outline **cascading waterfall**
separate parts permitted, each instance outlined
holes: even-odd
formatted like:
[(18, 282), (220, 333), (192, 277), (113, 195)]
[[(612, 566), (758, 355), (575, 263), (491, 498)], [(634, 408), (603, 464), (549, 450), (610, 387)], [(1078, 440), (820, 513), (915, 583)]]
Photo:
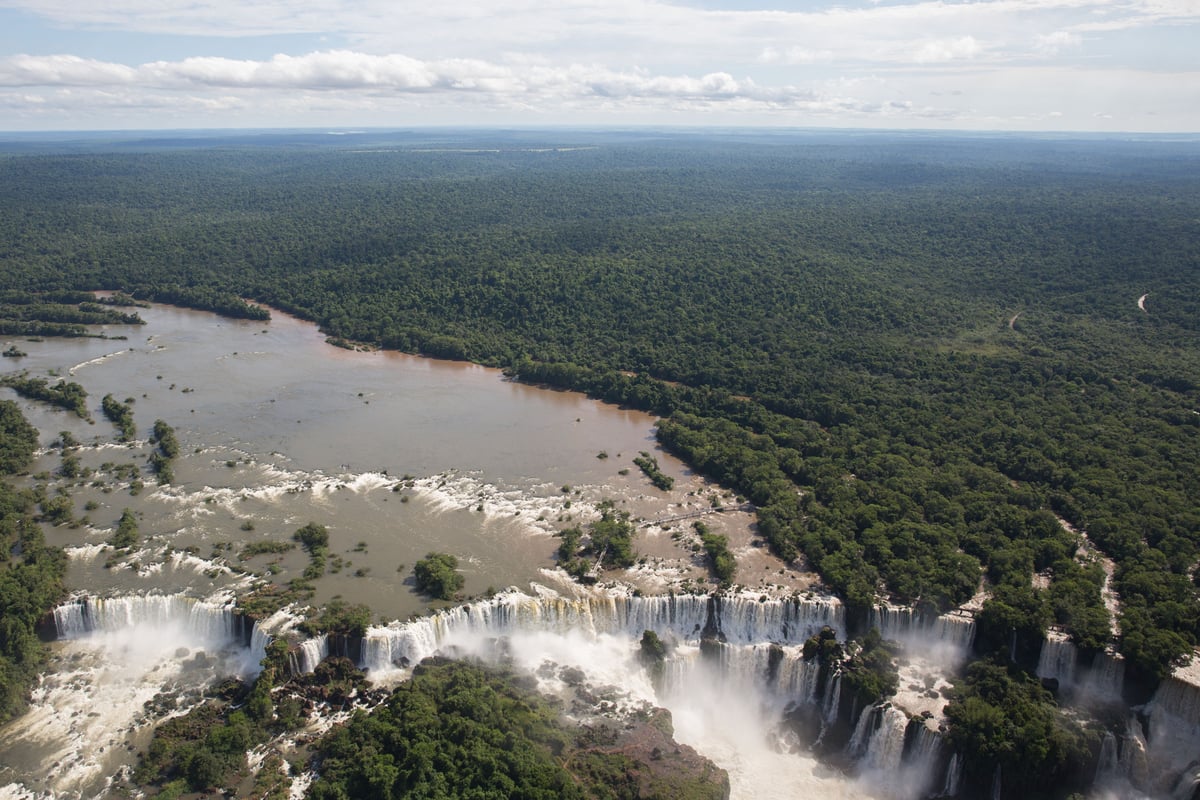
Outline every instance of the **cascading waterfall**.
[(1174, 674), (1162, 682), (1148, 706), (1148, 732), (1145, 745), (1146, 773), (1149, 780), (1141, 785), (1155, 791), (1184, 799), (1192, 797), (1200, 781), (1200, 684), (1200, 665), (1193, 664), (1176, 670)]
[(948, 763), (942, 788), (939, 796), (948, 797), (952, 797), (957, 796), (961, 785), (962, 769), (961, 756), (957, 753), (952, 754)]
[[(719, 596), (689, 595), (642, 597), (600, 591), (568, 598), (541, 587), (535, 597), (511, 590), (482, 601), (442, 611), (422, 618), (369, 628), (361, 643), (359, 665), (380, 677), (415, 665), (430, 655), (472, 652), (487, 655), (513, 655), (535, 638), (544, 647), (548, 636), (569, 639), (566, 650), (595, 646), (615, 648), (629, 668), (636, 662), (637, 641), (650, 629), (668, 644), (669, 656), (653, 680), (660, 702), (681, 709), (697, 693), (716, 693), (743, 707), (753, 706), (759, 719), (778, 718), (784, 707), (809, 707), (817, 717), (812, 734), (818, 742), (841, 715), (841, 677), (836, 670), (827, 670), (824, 687), (819, 661), (803, 659), (803, 642), (826, 626), (845, 637), (844, 607), (835, 599), (822, 597), (766, 599), (751, 595)], [(905, 775), (891, 796), (909, 798), (925, 796), (943, 780), (944, 755), (937, 732), (913, 721), (903, 709), (889, 704), (866, 709), (858, 718), (846, 755), (864, 760), (864, 771), (880, 776), (899, 770)], [(974, 636), (974, 620), (968, 615), (945, 615), (929, 618), (915, 617), (906, 610), (888, 609), (878, 614), (889, 635), (903, 638), (925, 657), (934, 650), (960, 660)], [(298, 668), (311, 669), (330, 648), (316, 639), (292, 656)]]
[(945, 762), (945, 748), (941, 735), (921, 718), (910, 720), (906, 733), (904, 756), (899, 783), (908, 797), (926, 797), (935, 789), (943, 790), (951, 781), (951, 765)]
[(132, 595), (110, 598), (82, 597), (54, 608), (53, 615), (57, 634), (59, 639), (76, 639), (94, 632), (114, 631), (140, 627), (152, 628), (170, 626), (181, 626), (207, 642), (220, 643), (236, 641), (241, 638), (241, 620), (235, 613), (232, 599), (220, 600), (201, 600), (181, 595)]
[(898, 800), (928, 797), (935, 789), (942, 789), (948, 781), (958, 781), (942, 771), (944, 747), (940, 735), (920, 718), (913, 719), (901, 709), (890, 703), (864, 710), (846, 752), (858, 758), (859, 773), (858, 780), (865, 790), (874, 795)]
[[(593, 591), (569, 598), (539, 586), (535, 597), (510, 590), (491, 598), (408, 621), (370, 628), (361, 640), (321, 635), (298, 643), (288, 655), (292, 673), (308, 673), (332, 653), (350, 655), (360, 666), (383, 676), (440, 652), (488, 652), (506, 657), (545, 646), (549, 663), (576, 664), (589, 671), (589, 661), (577, 662), (579, 648), (596, 648), (595, 663), (606, 660), (607, 682), (639, 686), (634, 695), (655, 694), (675, 713), (677, 730), (696, 730), (692, 710), (705, 702), (716, 730), (729, 729), (731, 742), (775, 738), (776, 754), (807, 748), (841, 717), (858, 724), (849, 749), (863, 758), (863, 773), (901, 770), (905, 775), (934, 771), (941, 750), (936, 732), (916, 731), (903, 709), (887, 704), (868, 709), (854, 721), (843, 713), (842, 676), (833, 668), (823, 675), (818, 660), (803, 658), (803, 642), (826, 626), (845, 638), (845, 610), (837, 599), (816, 596), (769, 599), (749, 594), (726, 596), (688, 595), (641, 597), (619, 592)], [(146, 639), (162, 628), (190, 648), (232, 651), (244, 674), (257, 668), (271, 639), (292, 627), (298, 618), (287, 609), (253, 625), (236, 612), (232, 598), (199, 600), (181, 595), (143, 595), (103, 599), (85, 597), (56, 608), (53, 618), (60, 638), (86, 638), (97, 632), (119, 632), (127, 639)], [(948, 648), (965, 647), (974, 632), (970, 617), (937, 617), (927, 620), (895, 609), (881, 616), (890, 634), (936, 646), (940, 635)], [(638, 641), (645, 630), (655, 631), (668, 645), (669, 654), (652, 687), (637, 663)], [(814, 721), (810, 736), (800, 740), (780, 726), (784, 708), (811, 708)], [(907, 799), (924, 795), (908, 791), (894, 796)]]
[(305, 674), (313, 672), (321, 661), (329, 656), (329, 642), (326, 634), (302, 641), (290, 655), (290, 668), (293, 674)]
[(829, 677), (824, 697), (824, 707), (822, 717), (825, 723), (832, 723), (836, 721), (839, 713), (841, 689), (841, 676), (840, 672), (833, 672)]
[(879, 710), (879, 720), (867, 742), (861, 765), (865, 770), (894, 775), (900, 768), (905, 749), (905, 740), (909, 722), (908, 716), (898, 708), (888, 705)]
[(1074, 690), (1077, 659), (1077, 649), (1066, 634), (1056, 631), (1049, 631), (1042, 645), (1036, 670), (1036, 674), (1039, 678), (1056, 680), (1061, 691), (1068, 692)]
[(975, 636), (975, 618), (969, 613), (954, 611), (940, 615), (924, 614), (910, 607), (899, 607), (887, 605), (873, 607), (868, 617), (868, 626), (877, 628), (884, 639), (895, 641), (917, 652), (921, 652), (926, 659), (938, 662), (950, 662), (961, 658), (970, 648)]
[(1110, 648), (1096, 654), (1090, 667), (1080, 682), (1080, 688), (1086, 696), (1097, 702), (1112, 704), (1121, 704), (1125, 672), (1125, 663), (1122, 656)]
[(1078, 650), (1066, 633), (1052, 630), (1048, 632), (1042, 646), (1036, 671), (1038, 678), (1057, 680), (1059, 693), (1077, 697), (1090, 703), (1107, 704), (1121, 704), (1124, 684), (1124, 659), (1110, 647), (1096, 654), (1089, 665), (1086, 661), (1082, 661)]
[(844, 608), (835, 598), (763, 600), (746, 596), (673, 595), (648, 597), (598, 593), (572, 599), (545, 593), (537, 597), (508, 591), (489, 599), (443, 611), (422, 619), (369, 628), (363, 642), (361, 666), (371, 670), (388, 670), (413, 664), (460, 639), (534, 631), (581, 633), (585, 635), (620, 634), (638, 637), (647, 629), (676, 642), (697, 641), (707, 633), (727, 643), (749, 645), (765, 643), (798, 644), (827, 626), (844, 635)]
[(151, 722), (169, 710), (184, 711), (202, 698), (205, 690), (215, 680), (234, 674), (249, 678), (258, 671), (266, 638), (236, 611), (231, 597), (219, 596), (202, 600), (180, 594), (148, 594), (103, 598), (80, 596), (55, 608), (50, 616), (59, 640), (55, 669), (44, 674), (30, 700), (29, 711), (0, 730), (5, 748), (17, 745), (22, 753), (17, 782), (46, 787), (46, 797), (107, 797), (107, 784)]
[[(264, 620), (252, 621), (238, 613), (234, 599), (228, 596), (200, 599), (180, 594), (146, 594), (103, 598), (84, 596), (67, 602), (52, 610), (57, 638), (65, 641), (98, 634), (132, 633), (143, 629), (148, 637), (168, 630), (200, 647), (221, 649), (243, 646), (248, 649), (239, 659), (244, 663), (240, 671), (244, 676), (255, 673), (266, 654), (266, 647), (272, 639), (296, 623), (299, 619), (288, 609), (279, 610)], [(309, 672), (318, 663), (318, 659), (310, 663)]]
[(880, 706), (869, 706), (860, 714), (846, 749), (847, 755), (857, 759), (864, 755), (880, 713)]

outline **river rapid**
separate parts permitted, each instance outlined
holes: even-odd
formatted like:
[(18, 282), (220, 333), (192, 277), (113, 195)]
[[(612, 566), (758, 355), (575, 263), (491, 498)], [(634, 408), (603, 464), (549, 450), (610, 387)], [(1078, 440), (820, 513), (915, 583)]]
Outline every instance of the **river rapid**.
[[(714, 491), (671, 456), (655, 452), (665, 472), (677, 480), (674, 492), (659, 492), (631, 464), (638, 451), (654, 451), (653, 417), (589, 400), (579, 394), (544, 390), (508, 381), (496, 370), (387, 352), (357, 352), (331, 346), (313, 325), (277, 312), (269, 323), (231, 320), (200, 312), (159, 306), (139, 310), (147, 325), (104, 328), (106, 335), (129, 338), (14, 341), (29, 355), (1, 366), (82, 383), (88, 392), (94, 423), (40, 404), (19, 400), (46, 447), (35, 466), (33, 482), (59, 486), (60, 452), (48, 447), (65, 429), (83, 444), (76, 455), (93, 474), (69, 487), (76, 517), (87, 524), (46, 528), (47, 540), (72, 552), (69, 586), (91, 593), (198, 590), (243, 584), (240, 568), (264, 574), (272, 561), (281, 582), (302, 570), (308, 559), (301, 551), (238, 560), (237, 555), (250, 542), (288, 541), (295, 529), (311, 521), (328, 526), (332, 572), (317, 583), (319, 603), (336, 596), (368, 604), (386, 620), (421, 612), (427, 603), (411, 589), (411, 564), (433, 549), (458, 555), (466, 581), (465, 595), (547, 579), (556, 545), (553, 531), (594, 518), (595, 504), (607, 498), (636, 518), (653, 519), (707, 506)], [(149, 432), (157, 418), (174, 427), (182, 449), (171, 486), (158, 487), (145, 468)], [(141, 553), (115, 569), (101, 550), (125, 507), (137, 513), (142, 537)], [(99, 411), (99, 399), (110, 392), (118, 400), (132, 399), (139, 441), (119, 445), (114, 427)], [(647, 556), (645, 589), (655, 589), (654, 557), (679, 555), (666, 535), (638, 549)], [(735, 512), (711, 520), (746, 537), (751, 518)], [(132, 495), (128, 477), (114, 474), (122, 464), (138, 466), (145, 488)], [(685, 568), (676, 580), (703, 579), (704, 570)]]
[[(311, 521), (328, 526), (330, 571), (316, 582), (315, 604), (337, 599), (370, 605), (380, 623), (429, 612), (431, 603), (412, 588), (411, 565), (433, 549), (458, 556), (468, 598), (512, 586), (529, 593), (574, 589), (554, 564), (555, 530), (596, 518), (596, 505), (606, 499), (636, 520), (655, 520), (737, 502), (731, 494), (691, 473), (680, 461), (656, 449), (652, 416), (588, 400), (585, 396), (507, 382), (498, 370), (386, 352), (354, 351), (331, 346), (313, 324), (276, 312), (270, 322), (231, 320), (200, 312), (158, 305), (137, 310), (147, 325), (93, 327), (110, 338), (4, 340), (28, 354), (0, 365), (6, 371), (79, 382), (87, 391), (92, 421), (0, 391), (18, 402), (39, 433), (42, 448), (24, 485), (69, 493), (74, 523), (44, 527), (47, 541), (68, 550), (70, 590), (93, 598), (168, 595), (220, 601), (248, 591), (265, 577), (281, 583), (300, 574), (309, 561), (302, 550), (239, 558), (247, 544), (288, 541), (297, 528)], [(78, 633), (53, 644), (51, 668), (35, 691), (30, 713), (0, 731), (0, 797), (104, 797), (115, 774), (132, 763), (156, 719), (182, 711), (205, 683), (220, 675), (253, 674), (254, 656), (230, 637), (167, 617), (143, 621), (130, 612), (129, 628)], [(708, 570), (683, 533), (691, 523), (640, 528), (636, 544), (641, 563), (619, 576), (622, 582), (645, 593), (706, 587)], [(728, 535), (746, 568), (738, 577), (778, 591), (789, 578), (753, 541), (752, 516), (732, 510), (704, 517), (711, 529)], [(157, 418), (172, 426), (181, 445), (171, 485), (158, 486), (148, 469), (149, 434)], [(125, 508), (138, 518), (140, 541), (132, 555), (118, 559), (105, 544)], [(109, 394), (132, 405), (137, 437), (126, 444), (100, 410), (100, 398)], [(676, 483), (669, 493), (655, 489), (631, 461), (641, 451), (651, 452)], [(65, 479), (57, 441), (64, 430), (74, 437), (84, 475)], [(587, 660), (588, 648), (566, 647)]]

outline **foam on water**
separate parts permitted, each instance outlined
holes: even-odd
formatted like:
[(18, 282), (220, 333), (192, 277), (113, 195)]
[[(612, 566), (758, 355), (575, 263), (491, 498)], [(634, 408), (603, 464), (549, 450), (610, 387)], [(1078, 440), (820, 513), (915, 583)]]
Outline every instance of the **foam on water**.
[(252, 652), (243, 646), (229, 597), (198, 600), (177, 595), (144, 595), (102, 599), (82, 597), (54, 609), (54, 621), (61, 640), (56, 646), (51, 670), (43, 676), (33, 693), (29, 711), (4, 729), (0, 749), (20, 756), (19, 763), (39, 766), (18, 776), (3, 796), (26, 797), (46, 793), (59, 798), (103, 798), (118, 766), (129, 761), (128, 748), (144, 743), (145, 732), (158, 715), (147, 711), (147, 706), (165, 693), (173, 697), (163, 708), (179, 713), (196, 700), (202, 687), (224, 675), (252, 675), (258, 667)]

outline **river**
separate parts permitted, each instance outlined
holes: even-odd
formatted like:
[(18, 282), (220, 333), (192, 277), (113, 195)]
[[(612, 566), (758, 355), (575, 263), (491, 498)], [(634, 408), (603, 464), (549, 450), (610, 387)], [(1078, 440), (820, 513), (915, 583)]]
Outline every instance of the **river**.
[[(637, 518), (650, 519), (707, 507), (716, 491), (667, 454), (654, 453), (677, 487), (668, 494), (653, 488), (631, 461), (641, 451), (655, 451), (652, 417), (566, 393), (509, 382), (497, 370), (388, 352), (356, 352), (329, 345), (314, 325), (276, 312), (269, 323), (223, 319), (203, 312), (156, 306), (138, 311), (148, 324), (105, 328), (107, 335), (129, 338), (15, 341), (29, 356), (5, 361), (4, 367), (76, 381), (88, 389), (94, 424), (43, 405), (19, 401), (47, 447), (65, 429), (81, 442), (80, 462), (95, 473), (71, 487), (76, 519), (87, 516), (90, 526), (47, 528), (47, 540), (73, 553), (68, 585), (93, 594), (241, 585), (243, 577), (206, 562), (212, 557), (263, 574), (272, 561), (280, 582), (300, 572), (308, 561), (301, 551), (240, 561), (235, 556), (250, 542), (287, 541), (295, 529), (311, 520), (329, 527), (332, 572), (318, 583), (318, 602), (335, 596), (368, 604), (387, 620), (422, 611), (428, 603), (411, 589), (411, 565), (433, 549), (460, 557), (468, 597), (495, 588), (561, 579), (553, 573), (554, 531), (593, 518), (595, 503), (608, 498)], [(689, 552), (658, 531), (642, 538), (644, 589), (653, 590), (706, 577)], [(157, 418), (173, 426), (182, 447), (172, 485), (158, 488), (144, 467), (149, 432)], [(141, 553), (114, 569), (100, 549), (125, 507), (137, 513), (143, 540)], [(110, 392), (120, 401), (132, 397), (139, 442), (117, 445), (115, 428), (99, 412), (99, 399)], [(733, 512), (708, 519), (742, 542), (749, 537), (750, 515)], [(113, 469), (122, 464), (137, 464), (147, 487), (135, 496)], [(49, 447), (38, 459), (33, 473), (55, 473), (61, 454)]]

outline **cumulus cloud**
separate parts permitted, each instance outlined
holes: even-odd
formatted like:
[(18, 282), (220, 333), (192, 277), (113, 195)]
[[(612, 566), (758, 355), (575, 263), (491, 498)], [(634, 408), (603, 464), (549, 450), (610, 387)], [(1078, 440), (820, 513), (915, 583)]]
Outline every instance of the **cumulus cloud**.
[[(688, 5), (687, 0), (460, 0), (420, 3), (404, 0), (114, 0), (82, 4), (75, 0), (0, 0), (0, 8), (20, 9), (60, 27), (92, 34), (88, 55), (102, 54), (107, 32), (118, 49), (130, 33), (214, 37), (165, 40), (155, 47), (205, 47), (220, 38), (220, 51), (196, 49), (149, 63), (121, 63), (122, 56), (28, 55), (0, 57), (0, 89), (7, 88), (3, 110), (55, 107), (85, 113), (87, 102), (176, 105), (183, 115), (241, 107), (248, 117), (221, 117), (223, 124), (295, 122), (320, 110), (338, 118), (380, 123), (426, 121), (441, 111), (439, 122), (514, 120), (604, 121), (606, 112), (634, 110), (626, 120), (683, 120), (682, 112), (703, 111), (687, 121), (774, 120), (805, 125), (816, 115), (846, 125), (920, 118), (960, 123), (984, 106), (996, 109), (979, 124), (1000, 125), (1004, 119), (1048, 119), (1051, 109), (1084, 128), (1093, 117), (1067, 103), (1077, 91), (1043, 83), (1016, 89), (1005, 70), (1050, 65), (1077, 70), (1055, 74), (1066, 82), (1120, 54), (1121, 64), (1154, 82), (1164, 69), (1153, 46), (1126, 46), (1155, 27), (1200, 24), (1200, 0), (907, 0), (852, 4), (829, 0), (755, 8), (743, 0)], [(1161, 107), (1184, 117), (1170, 124), (1197, 129), (1194, 73), (1153, 95)], [(1103, 47), (1106, 31), (1123, 30), (1124, 47)], [(936, 107), (911, 103), (913, 97), (938, 98)], [(1084, 39), (1096, 51), (1092, 60), (1082, 59)], [(1189, 64), (1190, 53), (1176, 53), (1172, 65)], [(858, 84), (832, 82), (878, 78), (878, 85)], [(1128, 89), (1128, 106), (1147, 92)], [(1091, 91), (1112, 91), (1113, 82), (1100, 82)], [(1183, 36), (1163, 40), (1178, 50)], [(965, 91), (973, 105), (953, 100)]]
[(9, 86), (84, 85), (110, 85), (133, 81), (136, 70), (124, 65), (82, 58), (71, 55), (33, 56), (18, 55), (0, 59), (0, 85)]
[(719, 71), (698, 76), (653, 74), (643, 70), (622, 71), (587, 65), (560, 67), (535, 64), (509, 66), (471, 59), (425, 61), (398, 54), (380, 56), (340, 50), (315, 52), (300, 56), (278, 55), (263, 61), (208, 57), (154, 62), (132, 67), (65, 56), (19, 56), (0, 58), (0, 85), (55, 87), (137, 86), (152, 90), (240, 89), (312, 92), (429, 93), (478, 93), (534, 99), (553, 96), (676, 99), (713, 101), (737, 100), (779, 104), (814, 100), (813, 92), (788, 86), (769, 87)]

